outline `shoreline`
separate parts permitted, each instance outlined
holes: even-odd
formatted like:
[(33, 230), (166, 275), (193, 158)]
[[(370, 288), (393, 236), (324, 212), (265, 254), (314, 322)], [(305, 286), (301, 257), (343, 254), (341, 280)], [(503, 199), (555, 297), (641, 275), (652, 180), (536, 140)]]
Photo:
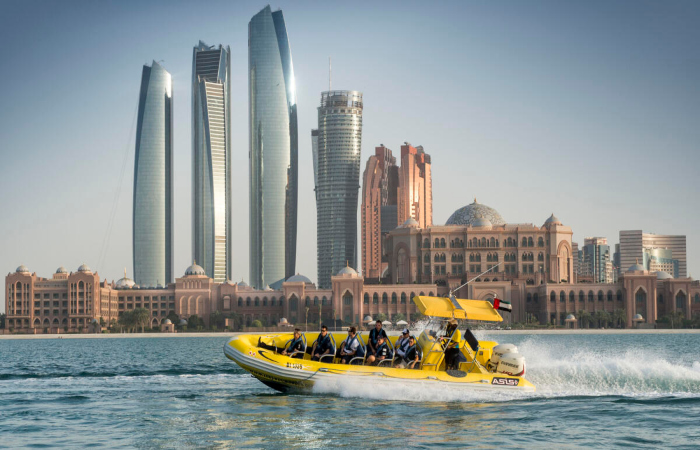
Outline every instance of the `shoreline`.
[[(0, 335), (0, 340), (25, 340), (48, 339), (124, 339), (147, 338), (182, 338), (215, 337), (228, 338), (245, 333), (241, 332), (197, 332), (195, 333), (156, 333), (80, 334), (65, 334), (11, 335)], [(558, 329), (554, 330), (473, 330), (477, 332), (486, 333), (492, 335), (574, 335), (578, 334), (585, 335), (612, 335), (635, 334), (700, 334), (700, 329), (595, 329), (577, 330)], [(391, 330), (389, 334), (396, 334), (399, 332)], [(315, 334), (316, 330), (311, 330), (307, 332)]]

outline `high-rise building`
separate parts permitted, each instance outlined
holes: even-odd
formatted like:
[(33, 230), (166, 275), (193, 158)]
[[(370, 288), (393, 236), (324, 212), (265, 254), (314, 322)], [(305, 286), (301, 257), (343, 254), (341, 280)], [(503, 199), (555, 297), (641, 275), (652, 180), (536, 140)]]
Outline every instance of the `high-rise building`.
[(420, 228), (426, 228), (432, 226), (432, 195), (431, 162), (430, 155), (425, 153), (422, 146), (412, 147), (408, 142), (401, 146), (401, 166), (399, 172), (398, 215), (398, 224), (404, 223), (408, 218), (412, 217), (417, 221)]
[(674, 264), (672, 260), (677, 260), (678, 271), (676, 275), (669, 273), (671, 276), (683, 278), (687, 277), (686, 245), (686, 235), (662, 235), (645, 233), (641, 230), (625, 230), (620, 232), (620, 271), (624, 272), (631, 266), (635, 264), (645, 264), (646, 270), (652, 270), (649, 265), (650, 257), (654, 252), (648, 252), (654, 249), (666, 249), (671, 251), (671, 254), (666, 253), (662, 254), (657, 252), (654, 256), (668, 261), (659, 261), (657, 262), (667, 269), (657, 269), (662, 271), (671, 270), (665, 267)]
[(267, 285), (276, 285), (295, 274), (297, 227), (298, 128), (295, 80), (290, 47), (282, 11), (273, 12), (268, 5), (252, 18), (249, 24), (249, 61), (250, 219), (250, 282), (254, 288), (263, 288)]
[(613, 266), (610, 253), (610, 247), (606, 238), (602, 237), (589, 237), (584, 239), (584, 244), (581, 251), (581, 257), (580, 264), (578, 268), (580, 277), (592, 280), (593, 283), (613, 283), (616, 281), (613, 272)]
[(382, 145), (375, 148), (375, 154), (368, 159), (363, 177), (361, 214), (362, 239), (362, 269), (366, 282), (380, 279), (388, 263), (382, 260), (384, 253), (382, 248), (384, 236), (397, 227), (397, 206), (398, 168), (391, 150)]
[(139, 102), (135, 154), (133, 202), (133, 264), (136, 283), (144, 287), (155, 287), (160, 284), (165, 285), (173, 281), (173, 185), (172, 181), (173, 163), (173, 104), (171, 75), (160, 65), (154, 61), (151, 66), (143, 65)]
[(231, 265), (230, 261), (232, 212), (231, 199), (231, 143), (230, 120), (230, 48), (221, 46), (211, 47), (200, 41), (193, 51), (192, 109), (193, 169), (192, 189), (193, 195), (192, 203), (193, 259), (205, 270), (206, 274), (217, 282), (222, 282), (231, 277)]
[(318, 282), (320, 287), (330, 287), (331, 277), (347, 266), (357, 267), (357, 216), (361, 146), (363, 102), (362, 93), (355, 91), (328, 91), (321, 94), (321, 103), (318, 109), (318, 124), (317, 137), (318, 153), (314, 164), (316, 168), (317, 238), (317, 254)]

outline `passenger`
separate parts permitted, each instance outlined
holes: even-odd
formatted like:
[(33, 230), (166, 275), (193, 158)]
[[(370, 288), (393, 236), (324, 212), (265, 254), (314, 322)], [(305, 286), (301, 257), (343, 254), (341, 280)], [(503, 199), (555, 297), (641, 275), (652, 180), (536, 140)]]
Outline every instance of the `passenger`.
[(462, 343), (461, 334), (457, 327), (458, 323), (456, 319), (450, 319), (443, 338), (443, 343), (447, 344), (445, 348), (445, 352), (446, 370), (457, 370), (460, 362), (466, 361), (461, 352), (461, 345)]
[(384, 338), (388, 338), (388, 337), (385, 331), (382, 327), (382, 323), (380, 320), (376, 320), (375, 328), (371, 330), (369, 334), (368, 349), (368, 354), (372, 355), (376, 353), (377, 343), (379, 336), (383, 336)]
[(409, 345), (405, 352), (405, 355), (401, 358), (399, 362), (396, 366), (398, 368), (405, 368), (412, 369), (417, 368), (417, 366), (420, 356), (415, 340), (415, 336), (410, 336), (407, 341)]
[(296, 328), (294, 331), (294, 337), (285, 348), (280, 348), (275, 345), (270, 345), (265, 343), (261, 341), (261, 338), (259, 338), (258, 343), (258, 347), (270, 350), (283, 355), (288, 356), (295, 352), (300, 352), (293, 355), (292, 358), (303, 358), (303, 341), (300, 329)]
[(384, 336), (380, 335), (377, 342), (377, 347), (375, 353), (368, 356), (366, 362), (367, 365), (373, 365), (378, 364), (382, 361), (388, 359), (390, 360), (393, 359), (393, 355), (388, 345)]
[(356, 356), (360, 356), (358, 353), (358, 349), (360, 348), (360, 344), (357, 338), (356, 332), (357, 332), (355, 327), (350, 327), (348, 330), (348, 337), (341, 343), (339, 356), (341, 364), (349, 364), (350, 360)]
[(396, 342), (394, 346), (396, 350), (397, 356), (403, 359), (405, 357), (405, 353), (409, 346), (409, 329), (404, 327), (402, 334)]
[(326, 326), (322, 324), (321, 332), (313, 346), (311, 353), (312, 357), (310, 358), (314, 361), (319, 361), (321, 357), (331, 353), (332, 349), (332, 344), (331, 339)]

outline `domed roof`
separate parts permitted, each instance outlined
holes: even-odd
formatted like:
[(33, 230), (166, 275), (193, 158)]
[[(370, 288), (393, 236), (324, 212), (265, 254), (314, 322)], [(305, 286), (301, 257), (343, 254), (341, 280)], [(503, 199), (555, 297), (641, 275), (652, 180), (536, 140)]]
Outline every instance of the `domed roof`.
[(55, 273), (58, 274), (63, 274), (68, 273), (67, 269), (63, 266), (60, 266), (56, 271)]
[(204, 269), (200, 266), (195, 263), (197, 262), (193, 262), (193, 264), (187, 268), (185, 272), (185, 276), (206, 276)]
[(188, 323), (186, 319), (181, 319), (179, 323), (181, 325), (187, 325), (187, 323)]
[(557, 224), (561, 225), (562, 224), (560, 220), (552, 213), (549, 218), (545, 221), (544, 225), (553, 224)]
[(347, 275), (356, 276), (358, 275), (357, 271), (356, 271), (352, 268), (348, 266), (346, 266), (338, 272), (337, 276)]
[(479, 217), (487, 219), (491, 224), (496, 226), (505, 224), (505, 222), (501, 215), (494, 209), (486, 205), (478, 203), (475, 197), (473, 203), (458, 209), (453, 213), (447, 221), (445, 225), (467, 225), (478, 226), (473, 224)]
[(311, 280), (305, 276), (304, 276), (299, 273), (293, 276), (292, 276), (285, 281), (288, 282), (301, 282), (306, 283), (313, 284)]
[(125, 277), (124, 277), (120, 279), (115, 283), (115, 288), (118, 289), (130, 289), (134, 287), (136, 285), (134, 281), (129, 278)]
[(673, 276), (672, 276), (666, 272), (662, 271), (656, 271), (657, 279), (662, 279), (660, 280), (667, 279), (673, 279)]
[(418, 228), (419, 226), (419, 222), (414, 219), (413, 217), (409, 217), (401, 226), (401, 228)]
[(250, 286), (242, 280), (236, 284), (240, 288), (246, 288)]
[(78, 269), (77, 271), (79, 272), (88, 273), (92, 273), (91, 269), (85, 264), (82, 264)]
[(287, 319), (283, 317), (283, 319), (282, 317), (279, 321), (280, 324), (286, 324), (288, 323)]
[(164, 325), (167, 325), (172, 324), (172, 321), (169, 319), (165, 319), (163, 322)]
[(628, 272), (633, 271), (645, 271), (646, 269), (641, 265), (637, 263), (629, 267)]
[(23, 264), (22, 264), (16, 269), (16, 273), (30, 273), (29, 269)]
[(491, 221), (479, 214), (477, 218), (476, 219), (472, 221), (471, 226), (474, 227), (492, 227), (492, 225)]

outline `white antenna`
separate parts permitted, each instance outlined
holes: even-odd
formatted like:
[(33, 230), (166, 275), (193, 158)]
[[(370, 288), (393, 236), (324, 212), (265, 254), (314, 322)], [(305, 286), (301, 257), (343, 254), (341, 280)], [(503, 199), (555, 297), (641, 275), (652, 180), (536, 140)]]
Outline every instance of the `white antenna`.
[(331, 74), (332, 76), (331, 58), (330, 56), (329, 58), (329, 91), (331, 91), (332, 81)]

